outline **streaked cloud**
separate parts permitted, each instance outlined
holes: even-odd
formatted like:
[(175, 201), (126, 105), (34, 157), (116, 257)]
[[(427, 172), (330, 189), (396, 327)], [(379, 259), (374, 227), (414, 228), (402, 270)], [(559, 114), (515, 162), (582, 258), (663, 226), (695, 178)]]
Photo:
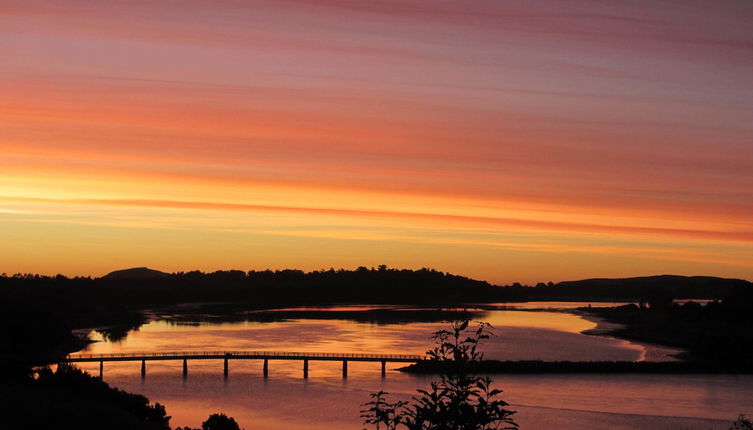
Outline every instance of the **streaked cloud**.
[[(348, 247), (354, 259), (373, 261), (383, 255), (366, 246), (342, 245), (348, 239), (440, 247), (446, 257), (417, 262), (415, 250), (395, 251), (389, 263), (434, 266), (448, 261), (456, 271), (500, 281), (534, 278), (534, 267), (549, 278), (626, 272), (595, 254), (636, 262), (635, 272), (677, 270), (753, 278), (753, 264), (745, 264), (753, 237), (753, 124), (753, 8), (749, 2), (735, 0), (716, 5), (713, 15), (701, 1), (678, 6), (672, 1), (602, 2), (586, 0), (558, 3), (531, 1), (426, 2), (422, 1), (355, 2), (332, 0), (303, 1), (59, 2), (0, 0), (0, 196), (0, 214), (16, 217), (15, 247), (38, 224), (32, 217), (43, 207), (49, 223), (77, 223), (76, 232), (84, 235), (87, 210), (102, 242), (124, 240), (113, 228), (146, 229), (180, 227), (185, 243), (198, 243), (205, 234), (238, 231), (307, 239), (279, 254), (287, 266), (315, 264), (300, 254), (312, 242)], [(545, 268), (534, 265), (548, 252), (583, 252), (593, 257)], [(42, 272), (60, 265), (48, 260), (33, 264), (10, 255), (1, 271), (21, 265)], [(220, 246), (192, 256), (191, 264), (223, 260)], [(522, 254), (490, 269), (499, 247)], [(338, 250), (323, 250), (318, 263), (325, 267)], [(214, 220), (212, 225), (195, 231), (202, 215)], [(490, 262), (488, 268), (477, 267), (478, 253)], [(667, 256), (687, 266), (666, 266)], [(174, 264), (178, 255), (155, 255)], [(553, 238), (543, 246), (533, 235)], [(58, 230), (48, 240), (66, 236)], [(609, 243), (588, 242), (596, 236)], [(481, 236), (462, 236), (478, 229)], [(107, 265), (97, 260), (91, 270)]]

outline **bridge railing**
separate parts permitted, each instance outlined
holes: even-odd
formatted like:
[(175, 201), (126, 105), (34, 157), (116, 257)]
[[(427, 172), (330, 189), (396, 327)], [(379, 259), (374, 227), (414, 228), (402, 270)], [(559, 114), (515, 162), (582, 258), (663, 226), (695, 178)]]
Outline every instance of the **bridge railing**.
[(422, 356), (405, 354), (379, 354), (357, 353), (334, 353), (312, 352), (286, 352), (264, 351), (178, 351), (174, 352), (145, 352), (123, 353), (85, 354), (69, 354), (66, 360), (88, 359), (86, 360), (97, 359), (160, 358), (222, 357), (285, 357), (318, 358), (346, 359), (350, 358), (357, 359), (364, 359), (387, 360), (393, 359), (402, 360), (419, 360), (423, 358)]

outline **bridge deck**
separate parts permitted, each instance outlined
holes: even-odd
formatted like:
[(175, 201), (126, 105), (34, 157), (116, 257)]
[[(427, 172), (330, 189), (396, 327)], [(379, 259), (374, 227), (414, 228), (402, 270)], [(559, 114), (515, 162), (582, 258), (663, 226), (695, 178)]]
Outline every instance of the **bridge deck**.
[(130, 353), (96, 354), (71, 354), (63, 361), (71, 363), (80, 362), (127, 361), (177, 360), (214, 359), (253, 359), (286, 360), (335, 361), (397, 362), (416, 362), (424, 358), (418, 355), (394, 354), (320, 353), (292, 352), (248, 351), (195, 351), (191, 352), (171, 352), (149, 353), (144, 352)]

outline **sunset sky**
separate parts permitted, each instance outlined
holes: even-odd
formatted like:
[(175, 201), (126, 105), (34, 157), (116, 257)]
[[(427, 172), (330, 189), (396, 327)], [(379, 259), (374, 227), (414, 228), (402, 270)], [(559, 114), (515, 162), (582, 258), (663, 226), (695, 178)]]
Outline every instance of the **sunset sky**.
[(386, 264), (398, 268), (430, 267), (498, 283), (552, 281), (589, 277), (645, 275), (663, 273), (715, 275), (753, 279), (753, 4), (750, 0), (700, 1), (623, 0), (513, 1), (237, 0), (79, 1), (0, 0), (0, 271), (99, 276), (115, 269), (144, 265), (164, 271), (297, 268), (307, 270)]

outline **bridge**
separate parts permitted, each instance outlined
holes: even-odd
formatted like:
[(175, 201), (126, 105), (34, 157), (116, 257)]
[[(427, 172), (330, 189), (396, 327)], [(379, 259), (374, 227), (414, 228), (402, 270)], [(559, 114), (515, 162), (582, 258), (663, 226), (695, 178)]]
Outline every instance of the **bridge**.
[(302, 361), (303, 367), (303, 377), (308, 379), (308, 361), (342, 361), (342, 378), (347, 378), (349, 361), (372, 362), (381, 362), (381, 376), (386, 377), (386, 362), (416, 363), (425, 357), (417, 355), (392, 354), (326, 353), (250, 351), (194, 351), (192, 352), (170, 352), (152, 353), (146, 352), (134, 353), (92, 354), (71, 354), (60, 362), (65, 363), (99, 362), (99, 377), (103, 375), (104, 362), (131, 361), (141, 361), (141, 374), (142, 378), (146, 376), (146, 361), (183, 360), (183, 376), (186, 377), (188, 373), (188, 360), (224, 360), (224, 377), (228, 377), (230, 360), (263, 360), (263, 374), (265, 378), (269, 376), (269, 360), (293, 360)]

